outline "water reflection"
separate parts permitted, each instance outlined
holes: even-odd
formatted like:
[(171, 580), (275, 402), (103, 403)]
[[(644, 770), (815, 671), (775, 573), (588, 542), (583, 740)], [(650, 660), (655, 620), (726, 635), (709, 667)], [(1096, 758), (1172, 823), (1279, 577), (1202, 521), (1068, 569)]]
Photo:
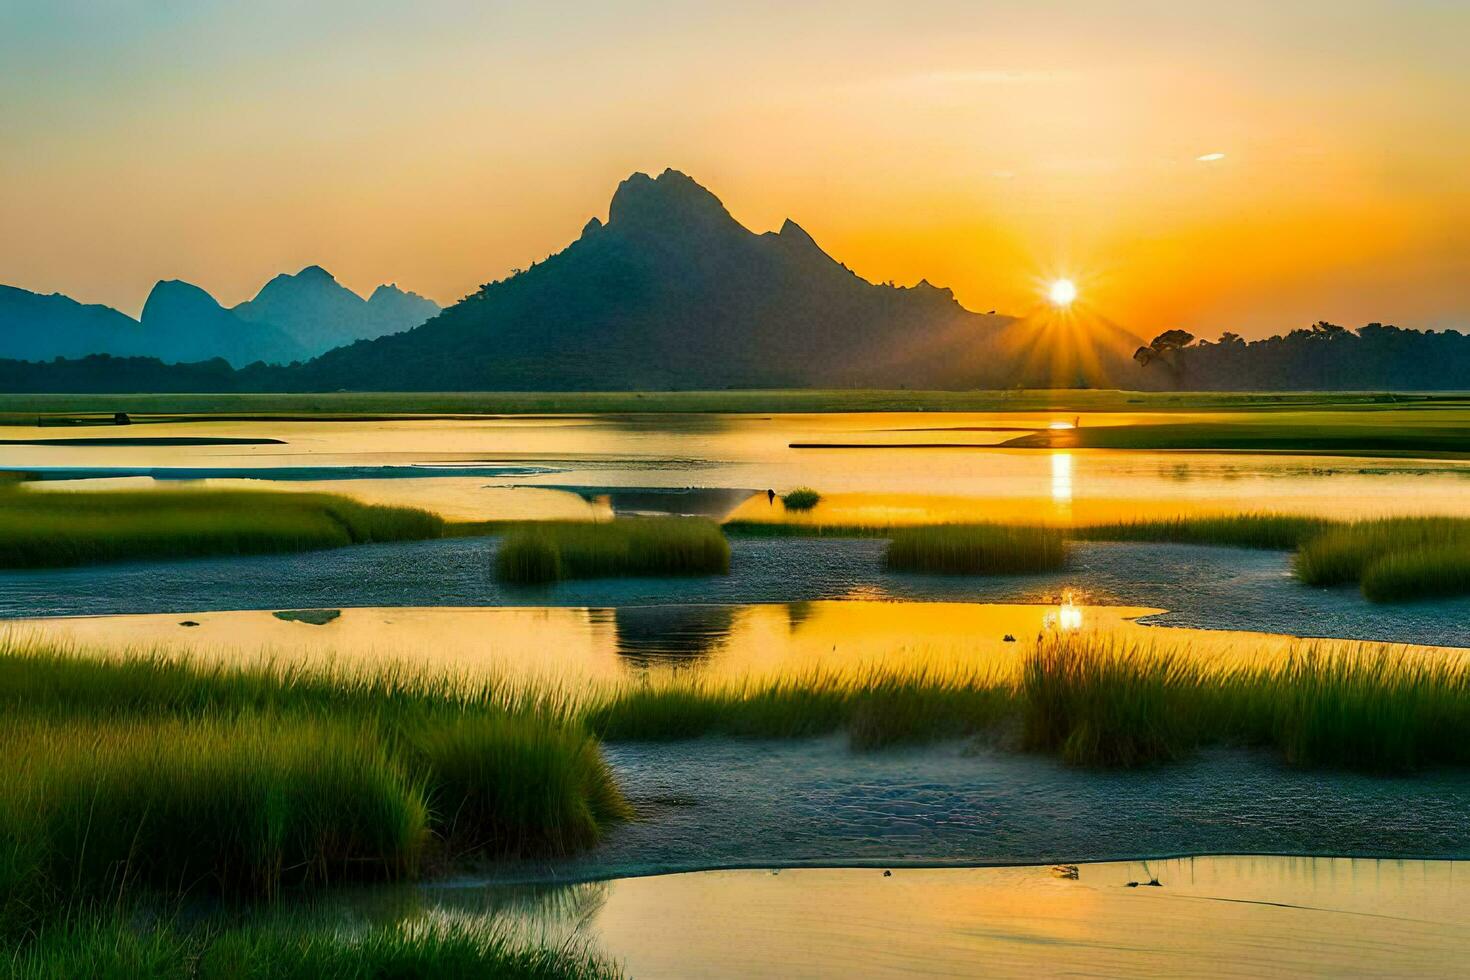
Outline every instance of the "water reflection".
[[(319, 626), (281, 620), (267, 610), (15, 620), (13, 633), (99, 651), (178, 650), (212, 661), (334, 665), (340, 668), (396, 666), (474, 678), (522, 679), (576, 689), (602, 682), (615, 682), (653, 670), (696, 670), (711, 678), (747, 678), (819, 672), (867, 672), (874, 667), (1011, 674), (1040, 636), (1049, 631), (1093, 633), (1103, 638), (1185, 648), (1186, 653), (1213, 662), (1284, 658), (1302, 642), (1291, 636), (1141, 625), (1135, 620), (1160, 610), (1139, 607), (1083, 605), (1068, 592), (1056, 604), (998, 604), (853, 600), (747, 605), (661, 605), (599, 609), (567, 607), (446, 607), (342, 608), (341, 615)], [(1417, 655), (1432, 650), (1437, 659), (1470, 657), (1466, 650), (1398, 646)]]
[(727, 641), (740, 607), (724, 605), (657, 605), (621, 607), (610, 610), (595, 610), (592, 614), (593, 622), (611, 620), (618, 654), (631, 668), (646, 669), (653, 666), (684, 668), (699, 665)]
[(1230, 975), (1459, 975), (1470, 950), (1470, 881), (1455, 862), (1247, 856), (1082, 864), (1063, 875), (1050, 866), (934, 869), (878, 868), (719, 871), (666, 875), (546, 888), (492, 885), (424, 888), (418, 909), (399, 908), (388, 921), (472, 927), (487, 922), (550, 942), (587, 941), (638, 977), (856, 976), (975, 975), (978, 966), (997, 975), (1194, 976), (1229, 969)]

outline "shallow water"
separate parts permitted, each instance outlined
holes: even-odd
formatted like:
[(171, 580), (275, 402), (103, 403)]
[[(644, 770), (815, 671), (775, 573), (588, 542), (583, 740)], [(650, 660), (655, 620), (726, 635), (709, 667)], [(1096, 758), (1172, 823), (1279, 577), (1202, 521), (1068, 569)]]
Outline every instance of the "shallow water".
[[(1470, 513), (1470, 463), (1185, 452), (1021, 451), (980, 448), (893, 448), (907, 443), (996, 444), (1025, 430), (1076, 420), (1086, 426), (1158, 421), (1186, 422), (1222, 417), (1216, 414), (874, 413), (788, 416), (663, 415), (310, 422), (252, 421), (168, 423), (129, 428), (176, 437), (280, 439), (282, 446), (0, 446), (0, 470), (85, 468), (95, 476), (172, 470), (185, 475), (205, 467), (222, 476), (320, 475), (293, 488), (337, 489), (374, 501), (412, 503), (466, 519), (586, 516), (590, 505), (572, 493), (522, 489), (539, 485), (586, 488), (697, 487), (761, 491), (811, 485), (828, 497), (817, 515), (831, 521), (889, 522), (976, 519), (1098, 521), (1150, 514), (1261, 509), (1342, 517), (1406, 513)], [(54, 429), (0, 425), (0, 439), (65, 438)], [(763, 495), (737, 511), (737, 516), (759, 518), (771, 513)], [(792, 444), (866, 444), (859, 449), (799, 449)], [(370, 479), (374, 469), (383, 467), (413, 479)]]
[(409, 606), (622, 607), (656, 605), (736, 605), (861, 599), (1007, 603), (1058, 603), (1069, 593), (1078, 604), (1144, 607), (1168, 610), (1147, 620), (1163, 625), (1470, 648), (1470, 599), (1387, 605), (1370, 604), (1354, 589), (1313, 589), (1292, 580), (1285, 553), (1182, 545), (1078, 543), (1066, 571), (1034, 576), (954, 577), (886, 573), (882, 568), (883, 541), (827, 539), (736, 539), (730, 576), (572, 581), (538, 589), (506, 588), (493, 580), (494, 539), (452, 539), (350, 548), (288, 555), (129, 563), (70, 569), (0, 572), (0, 618), (155, 613), (189, 614), (221, 610)]
[[(276, 611), (229, 611), (20, 620), (10, 626), (17, 633), (98, 650), (178, 650), (209, 660), (325, 664), (349, 669), (397, 666), (438, 675), (523, 679), (579, 691), (590, 683), (623, 681), (650, 671), (693, 671), (712, 679), (751, 679), (826, 674), (857, 676), (875, 669), (1011, 677), (1042, 636), (1069, 633), (1180, 651), (1212, 663), (1262, 663), (1285, 656), (1302, 645), (1295, 637), (1261, 633), (1139, 625), (1135, 620), (1162, 612), (1146, 607), (851, 600), (739, 605), (663, 605), (611, 607), (380, 607)], [(1470, 650), (1400, 646), (1401, 655), (1442, 658), (1470, 656)]]
[(933, 869), (810, 869), (721, 871), (601, 881), (557, 887), (429, 887), (339, 912), (340, 917), (452, 923), (489, 917), (552, 941), (584, 941), (623, 964), (632, 978), (999, 976), (1459, 976), (1470, 951), (1470, 872), (1456, 862), (1242, 856), (1077, 865), (1074, 876), (1049, 866)]

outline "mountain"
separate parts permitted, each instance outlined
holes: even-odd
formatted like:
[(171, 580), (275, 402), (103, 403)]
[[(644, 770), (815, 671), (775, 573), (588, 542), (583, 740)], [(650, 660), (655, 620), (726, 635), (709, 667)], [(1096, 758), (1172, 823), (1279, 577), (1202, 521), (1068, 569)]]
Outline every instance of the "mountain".
[(151, 289), (139, 321), (107, 306), (81, 304), (61, 294), (43, 295), (10, 286), (0, 286), (0, 358), (30, 361), (85, 357), (94, 354), (157, 359), (167, 363), (193, 363), (221, 357), (237, 368), (259, 361), (278, 365), (308, 359), (338, 345), (408, 329), (439, 313), (437, 303), (393, 285), (379, 285), (367, 301), (336, 282), (335, 278), (319, 266), (311, 266), (295, 275), (276, 275), (252, 300), (227, 310), (201, 287), (178, 280), (161, 280)]
[(112, 351), (120, 354), (139, 353), (144, 349), (142, 330), (137, 321), (108, 306), (81, 303), (61, 294), (43, 295), (14, 287), (0, 285), (0, 357), (23, 360), (49, 360), (56, 357), (73, 358), (100, 351)]
[(924, 282), (909, 288), (869, 283), (829, 256), (809, 234), (789, 219), (778, 232), (755, 234), (738, 223), (713, 193), (682, 173), (668, 169), (656, 178), (638, 172), (619, 184), (604, 222), (594, 217), (567, 249), (505, 280), (491, 283), (416, 329), (340, 348), (269, 381), (292, 389), (543, 390), (821, 386), (925, 386), (958, 387), (1097, 382), (1137, 372), (1129, 358), (1140, 339), (1121, 333), (1098, 351), (1069, 352), (1064, 342), (1007, 317), (977, 314), (962, 307), (950, 291)]
[(159, 281), (150, 292), (141, 314), (141, 326), (148, 343), (147, 353), (173, 363), (192, 363), (221, 357), (237, 368), (258, 361), (283, 364), (309, 356), (302, 346), (278, 327), (268, 323), (247, 321), (221, 306), (210, 294), (198, 286), (178, 280)]
[(367, 300), (338, 283), (332, 275), (320, 266), (312, 265), (293, 275), (281, 274), (268, 281), (254, 298), (233, 308), (233, 313), (247, 322), (270, 324), (282, 330), (311, 356), (338, 346), (405, 330), (418, 325), (440, 312), (437, 304), (419, 295), (401, 290), (395, 285), (380, 285)]

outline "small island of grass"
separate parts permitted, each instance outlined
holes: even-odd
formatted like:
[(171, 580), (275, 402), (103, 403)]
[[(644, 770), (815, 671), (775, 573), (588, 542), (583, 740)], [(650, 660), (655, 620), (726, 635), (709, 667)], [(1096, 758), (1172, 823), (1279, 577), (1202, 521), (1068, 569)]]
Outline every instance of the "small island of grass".
[(0, 486), (0, 568), (57, 567), (126, 560), (276, 553), (340, 547), (355, 544), (439, 538), (447, 531), (442, 517), (418, 508), (366, 504), (341, 495), (244, 490), (178, 489), (86, 491), (39, 491), (13, 485)]
[(788, 511), (799, 512), (811, 511), (820, 501), (821, 497), (819, 492), (809, 487), (798, 487), (781, 496), (784, 508)]
[(728, 574), (731, 547), (716, 523), (699, 518), (632, 518), (601, 522), (544, 522), (523, 524), (509, 529), (501, 541), (495, 560), (496, 577), (503, 582), (522, 585), (548, 584), (565, 579), (629, 576), (670, 576)]

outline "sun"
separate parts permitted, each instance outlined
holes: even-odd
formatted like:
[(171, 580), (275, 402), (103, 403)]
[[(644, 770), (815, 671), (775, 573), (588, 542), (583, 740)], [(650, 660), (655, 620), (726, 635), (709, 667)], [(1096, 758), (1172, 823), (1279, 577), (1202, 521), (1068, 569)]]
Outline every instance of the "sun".
[(1075, 283), (1070, 279), (1063, 278), (1051, 282), (1047, 290), (1048, 298), (1053, 305), (1062, 308), (1070, 306), (1077, 297), (1077, 289)]

